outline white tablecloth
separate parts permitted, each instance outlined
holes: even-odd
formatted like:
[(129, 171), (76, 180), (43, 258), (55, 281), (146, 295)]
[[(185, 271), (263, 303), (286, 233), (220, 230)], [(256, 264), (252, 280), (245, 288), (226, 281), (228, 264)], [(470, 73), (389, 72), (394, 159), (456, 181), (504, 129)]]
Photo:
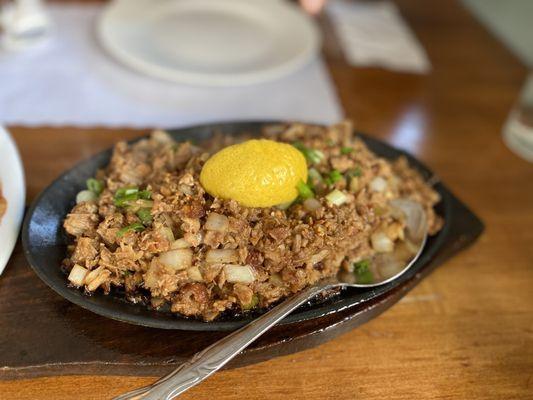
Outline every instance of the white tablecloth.
[(234, 88), (206, 88), (172, 84), (140, 75), (115, 62), (99, 47), (94, 32), (95, 21), (101, 9), (101, 5), (47, 5), (54, 24), (55, 31), (50, 41), (45, 45), (18, 53), (0, 53), (0, 124), (33, 126), (41, 125), (105, 126), (114, 127), (177, 127), (195, 123), (219, 120), (286, 119), (326, 123), (332, 123), (342, 118), (342, 111), (329, 75), (320, 59), (315, 60), (301, 70), (279, 80), (259, 85)]

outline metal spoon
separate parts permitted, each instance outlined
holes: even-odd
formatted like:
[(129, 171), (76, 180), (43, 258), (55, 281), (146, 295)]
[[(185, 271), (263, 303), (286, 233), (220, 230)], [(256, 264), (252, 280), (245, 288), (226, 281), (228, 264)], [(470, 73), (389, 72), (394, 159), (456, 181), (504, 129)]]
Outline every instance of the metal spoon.
[(412, 266), (422, 253), (427, 237), (427, 225), (426, 214), (420, 204), (408, 199), (399, 199), (391, 202), (393, 209), (404, 214), (406, 219), (405, 240), (403, 246), (396, 246), (394, 251), (385, 255), (379, 255), (372, 260), (370, 268), (374, 279), (373, 283), (357, 283), (354, 273), (340, 273), (337, 277), (326, 279), (306, 288), (300, 292), (293, 295), (247, 325), (241, 328), (196, 354), (188, 361), (182, 364), (174, 371), (150, 385), (116, 397), (115, 400), (137, 399), (150, 400), (170, 400), (196, 385), (220, 369), (255, 340), (299, 306), (326, 290), (342, 287), (350, 287), (367, 288), (382, 285), (392, 281), (402, 275)]

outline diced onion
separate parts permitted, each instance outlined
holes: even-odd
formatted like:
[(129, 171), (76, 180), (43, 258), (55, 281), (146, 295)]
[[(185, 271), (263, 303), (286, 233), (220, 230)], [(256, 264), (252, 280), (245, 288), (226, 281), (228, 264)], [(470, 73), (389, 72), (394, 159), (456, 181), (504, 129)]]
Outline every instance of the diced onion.
[(379, 232), (372, 234), (371, 238), (371, 242), (373, 249), (378, 252), (385, 253), (392, 252), (394, 248), (394, 244), (392, 240), (387, 236), (385, 232)]
[(192, 262), (192, 258), (193, 254), (191, 249), (178, 249), (176, 250), (172, 250), (162, 253), (159, 257), (159, 261), (166, 266), (172, 268), (176, 270), (182, 270), (187, 268), (191, 266)]
[(224, 266), (224, 270), (225, 276), (227, 281), (231, 283), (252, 283), (255, 279), (255, 275), (253, 270), (251, 266), (247, 265), (242, 266), (240, 265), (229, 264)]
[(308, 211), (315, 211), (321, 207), (321, 203), (315, 198), (307, 198), (303, 203), (304, 208)]
[(326, 200), (331, 204), (336, 205), (338, 206), (343, 204), (348, 200), (348, 196), (344, 193), (341, 191), (337, 189), (335, 189), (327, 195), (326, 196)]
[(95, 193), (89, 190), (83, 190), (78, 193), (76, 197), (76, 203), (78, 204), (84, 202), (94, 201), (98, 198), (97, 197)]
[(170, 248), (173, 250), (182, 249), (186, 249), (191, 247), (191, 244), (186, 240), (183, 238), (181, 238), (176, 240), (171, 244)]
[(378, 176), (373, 179), (370, 183), (370, 190), (374, 192), (382, 192), (386, 190), (387, 188), (387, 181), (382, 177)]
[(77, 264), (71, 269), (68, 279), (71, 283), (78, 287), (82, 286), (84, 283), (85, 278), (89, 272), (87, 269)]
[(315, 149), (313, 151), (313, 157), (315, 161), (313, 161), (317, 164), (326, 157), (325, 156), (325, 155), (321, 150)]
[(392, 210), (397, 209), (396, 213), (400, 212), (403, 214), (400, 219), (404, 219), (406, 226), (406, 232), (411, 239), (418, 241), (422, 239), (425, 234), (427, 224), (426, 215), (420, 203), (419, 203), (405, 199), (396, 199), (391, 201)]
[(204, 226), (206, 230), (224, 232), (228, 229), (229, 225), (229, 221), (227, 217), (223, 215), (216, 213), (210, 213), (208, 217)]
[(167, 227), (162, 227), (160, 228), (159, 229), (159, 233), (164, 237), (170, 242), (174, 242), (174, 236), (171, 228)]
[(206, 254), (206, 261), (208, 264), (223, 263), (229, 263), (237, 261), (238, 257), (237, 251), (233, 249), (210, 249)]
[(195, 266), (188, 268), (187, 271), (188, 278), (194, 281), (201, 282), (199, 281), (203, 281), (203, 278), (201, 273), (198, 267), (196, 266)]

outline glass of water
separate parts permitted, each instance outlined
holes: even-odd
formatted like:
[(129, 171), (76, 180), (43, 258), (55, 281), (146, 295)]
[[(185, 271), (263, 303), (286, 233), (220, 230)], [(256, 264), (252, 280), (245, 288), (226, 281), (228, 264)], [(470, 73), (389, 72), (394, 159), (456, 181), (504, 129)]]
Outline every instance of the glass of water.
[(503, 139), (509, 148), (517, 154), (528, 161), (533, 163), (533, 72), (530, 72), (529, 76), (519, 98), (518, 102), (512, 109), (504, 126), (503, 133)]

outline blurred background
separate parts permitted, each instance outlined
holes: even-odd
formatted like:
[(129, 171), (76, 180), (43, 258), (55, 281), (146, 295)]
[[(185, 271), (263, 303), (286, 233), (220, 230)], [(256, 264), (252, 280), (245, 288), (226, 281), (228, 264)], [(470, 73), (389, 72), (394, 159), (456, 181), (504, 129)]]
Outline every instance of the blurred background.
[[(5, 125), (40, 126), (175, 127), (214, 120), (249, 119), (285, 119), (332, 124), (345, 116), (359, 120), (365, 118), (365, 112), (348, 110), (339, 97), (347, 89), (336, 87), (324, 62), (337, 63), (341, 61), (353, 68), (348, 71), (357, 85), (372, 86), (375, 92), (400, 83), (407, 89), (403, 96), (415, 96), (400, 106), (411, 111), (391, 119), (400, 127), (392, 142), (410, 147), (417, 141), (416, 125), (428, 123), (419, 112), (421, 87), (427, 79), (434, 79), (436, 85), (443, 85), (446, 79), (469, 79), (468, 63), (484, 62), (475, 56), (480, 50), (462, 27), (464, 15), (447, 9), (446, 2), (439, 6), (438, 14), (447, 16), (443, 26), (432, 26), (436, 10), (414, 1), (303, 0), (299, 2), (279, 0), (210, 0), (116, 0), (109, 2), (46, 2), (38, 0), (3, 0), (1, 9), (0, 96), (0, 123)], [(528, 39), (532, 36), (533, 3), (526, 0), (464, 0), (460, 3), (515, 56), (525, 68), (529, 68), (533, 58), (533, 47)], [(523, 92), (509, 107), (509, 114), (501, 124), (505, 143), (522, 157), (531, 161), (531, 101), (533, 90), (525, 82)], [(377, 104), (366, 92), (364, 100), (352, 86), (353, 101), (365, 109)], [(391, 74), (363, 77), (375, 69), (396, 72), (395, 83), (390, 82)], [(440, 80), (441, 62), (456, 64)], [(497, 85), (497, 80), (487, 76), (487, 85)], [(463, 75), (451, 78), (452, 69)], [(370, 126), (371, 130), (380, 132), (380, 127)], [(392, 121), (384, 115), (382, 121)], [(439, 49), (431, 42), (438, 41)]]
[[(248, 399), (438, 399), (531, 399), (533, 335), (531, 330), (533, 238), (533, 80), (531, 76), (533, 57), (533, 0), (338, 0), (301, 2), (285, 0), (53, 0), (0, 0), (0, 126), (0, 171), (0, 182), (8, 207), (1, 224), (0, 268), (10, 260), (0, 280), (0, 300), (11, 334), (0, 337), (0, 348), (26, 348), (9, 361), (0, 350), (0, 373), (10, 369), (25, 380), (6, 380), (0, 374), (0, 398), (102, 399), (151, 382), (144, 369), (153, 360), (131, 361), (132, 376), (103, 376), (118, 373), (98, 357), (98, 352), (113, 354), (99, 338), (105, 323), (91, 327), (80, 317), (82, 310), (56, 299), (45, 304), (31, 293), (20, 293), (21, 281), (46, 290), (31, 272), (17, 239), (25, 205), (33, 202), (42, 190), (69, 168), (120, 141), (146, 135), (152, 128), (175, 128), (218, 121), (255, 120), (296, 120), (328, 124), (351, 118), (356, 130), (405, 150), (427, 165), (484, 223), (487, 229), (473, 247), (448, 261), (381, 317), (311, 350), (218, 374), (194, 390), (189, 398), (241, 399), (243, 382), (253, 382), (253, 389), (245, 392)], [(39, 340), (40, 334), (15, 325), (32, 311), (42, 313), (49, 307), (58, 316), (61, 332), (46, 332), (58, 348), (84, 338), (95, 352), (87, 354), (88, 364), (74, 360), (68, 350), (57, 355)], [(121, 330), (113, 344), (126, 359), (145, 343), (124, 344)], [(49, 361), (64, 356), (54, 367), (55, 378), (33, 379), (38, 368), (50, 373)], [(75, 370), (89, 376), (68, 376)], [(12, 210), (18, 211), (8, 227)], [(31, 299), (19, 305), (19, 298)]]

